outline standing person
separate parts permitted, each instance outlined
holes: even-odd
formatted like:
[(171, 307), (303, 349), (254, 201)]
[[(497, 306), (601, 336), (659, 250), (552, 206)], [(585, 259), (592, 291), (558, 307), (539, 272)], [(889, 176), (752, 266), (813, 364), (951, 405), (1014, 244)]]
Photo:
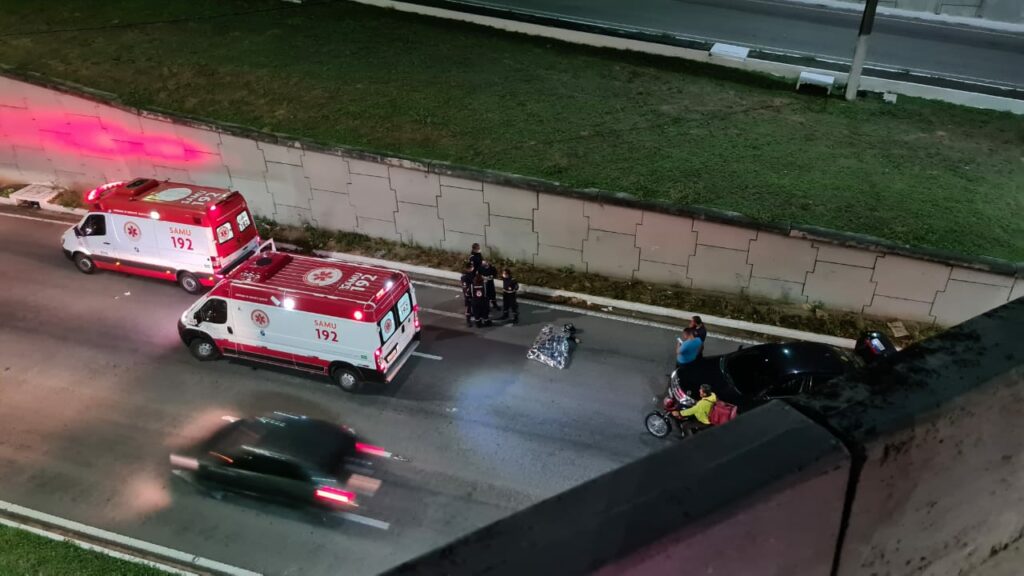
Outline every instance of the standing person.
[(508, 320), (510, 310), (512, 314), (512, 325), (518, 324), (519, 314), (517, 299), (517, 295), (519, 288), (519, 284), (512, 274), (511, 269), (505, 268), (502, 273), (503, 287), (502, 320)]
[(696, 337), (701, 340), (701, 347), (698, 353), (697, 359), (703, 358), (704, 347), (707, 337), (707, 330), (700, 316), (693, 316), (690, 323), (690, 327), (694, 329)]
[(471, 247), (471, 253), (468, 259), (468, 263), (472, 266), (474, 273), (479, 271), (483, 261), (482, 255), (480, 251), (480, 245), (477, 243), (473, 243)]
[(461, 279), (465, 308), (465, 313), (467, 326), (473, 326), (472, 317), (472, 302), (473, 282), (476, 275), (473, 267), (471, 263), (467, 262), (462, 274)]
[(495, 266), (487, 260), (482, 260), (478, 271), (484, 278), (486, 291), (486, 295), (493, 309), (498, 310), (500, 309), (497, 303), (496, 299), (495, 278), (498, 272)]
[(472, 287), (472, 315), (477, 327), (490, 326), (489, 309), (484, 277), (477, 272), (473, 280)]
[(676, 357), (676, 367), (677, 369), (696, 360), (702, 343), (700, 339), (696, 337), (695, 330), (688, 327), (684, 329), (682, 338), (677, 338)]

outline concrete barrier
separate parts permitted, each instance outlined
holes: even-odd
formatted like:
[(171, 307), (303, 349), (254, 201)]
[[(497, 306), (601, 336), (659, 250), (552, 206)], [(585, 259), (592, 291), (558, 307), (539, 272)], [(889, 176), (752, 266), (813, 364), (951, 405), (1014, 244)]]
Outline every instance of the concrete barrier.
[(567, 188), (549, 182), (429, 162), (376, 155), (353, 149), (331, 149), (238, 127), (210, 124), (118, 106), (112, 94), (83, 97), (82, 92), (58, 85), (48, 87), (0, 76), (0, 178), (24, 182), (41, 181), (82, 188), (134, 177), (150, 177), (239, 189), (257, 215), (294, 225), (306, 224), (461, 252), (477, 241), (488, 251), (529, 263), (643, 281), (852, 311), (881, 317), (954, 324), (1024, 295), (1024, 281), (1016, 264), (912, 249), (861, 236), (812, 228), (759, 224), (734, 214), (637, 200), (629, 195)]
[(1024, 435), (1021, 430), (1024, 407), (1024, 301), (1015, 301), (903, 352), (895, 361), (842, 384), (843, 394), (821, 405), (829, 423), (853, 448), (857, 478), (836, 575), (843, 576), (870, 574), (966, 574), (983, 565), (1009, 545), (1024, 538)]
[[(825, 576), (830, 573), (849, 475), (849, 454), (833, 436), (785, 404), (775, 403), (685, 441), (666, 440), (666, 449), (526, 509), (390, 571), (386, 575), (465, 575), (585, 574), (741, 574), (751, 576)], [(571, 454), (566, 454), (566, 465), (571, 465)]]

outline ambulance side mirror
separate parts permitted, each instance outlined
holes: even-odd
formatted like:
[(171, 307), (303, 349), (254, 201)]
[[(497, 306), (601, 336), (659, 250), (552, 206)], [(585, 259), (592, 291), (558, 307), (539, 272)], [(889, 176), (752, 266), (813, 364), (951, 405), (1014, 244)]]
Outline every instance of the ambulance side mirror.
[(197, 326), (198, 325), (202, 323), (202, 316), (201, 311), (196, 311), (193, 315), (193, 319), (195, 320)]
[(72, 229), (76, 237), (82, 237), (83, 233), (82, 232), (78, 226), (73, 226)]

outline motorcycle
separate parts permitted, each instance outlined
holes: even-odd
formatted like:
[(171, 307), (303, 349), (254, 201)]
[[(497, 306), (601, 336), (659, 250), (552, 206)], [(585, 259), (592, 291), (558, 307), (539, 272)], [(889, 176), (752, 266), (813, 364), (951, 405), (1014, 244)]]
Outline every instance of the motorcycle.
[(671, 433), (673, 428), (680, 426), (681, 420), (672, 415), (672, 412), (692, 407), (697, 401), (691, 396), (686, 394), (681, 387), (677, 371), (673, 371), (670, 377), (670, 382), (660, 409), (651, 412), (645, 416), (645, 427), (650, 434), (658, 438), (665, 438)]

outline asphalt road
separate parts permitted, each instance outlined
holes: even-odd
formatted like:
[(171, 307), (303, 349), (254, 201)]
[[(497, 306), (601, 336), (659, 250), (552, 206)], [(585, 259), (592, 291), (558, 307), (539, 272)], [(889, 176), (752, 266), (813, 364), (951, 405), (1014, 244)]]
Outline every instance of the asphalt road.
[[(64, 226), (0, 216), (0, 320), (0, 499), (168, 547), (269, 574), (374, 574), (496, 519), (664, 446), (643, 431), (642, 418), (670, 368), (674, 334), (662, 329), (525, 305), (522, 326), (468, 330), (458, 315), (459, 301), (451, 291), (420, 287), (418, 295), (425, 313), (421, 352), (442, 358), (413, 357), (396, 383), (373, 394), (350, 396), (322, 380), (225, 361), (202, 364), (193, 360), (176, 336), (176, 319), (193, 299), (172, 284), (109, 273), (83, 276), (61, 254), (57, 240)], [(364, 509), (364, 515), (392, 523), (387, 531), (358, 524), (325, 525), (316, 517), (236, 497), (213, 501), (168, 471), (168, 452), (197, 438), (223, 415), (250, 415), (275, 409), (346, 422), (367, 439), (409, 459), (385, 463), (382, 490)], [(542, 323), (574, 321), (582, 343), (563, 372), (524, 358)], [(710, 338), (709, 354), (734, 349), (736, 344)]]
[[(515, 9), (634, 29), (663, 32), (695, 39), (727, 43), (805, 56), (819, 56), (830, 60), (847, 62), (851, 60), (861, 17), (860, 13), (782, 1), (760, 0), (573, 0), (460, 0), (466, 3)], [(867, 65), (1005, 87), (1024, 88), (1024, 34), (878, 14), (869, 46)]]

